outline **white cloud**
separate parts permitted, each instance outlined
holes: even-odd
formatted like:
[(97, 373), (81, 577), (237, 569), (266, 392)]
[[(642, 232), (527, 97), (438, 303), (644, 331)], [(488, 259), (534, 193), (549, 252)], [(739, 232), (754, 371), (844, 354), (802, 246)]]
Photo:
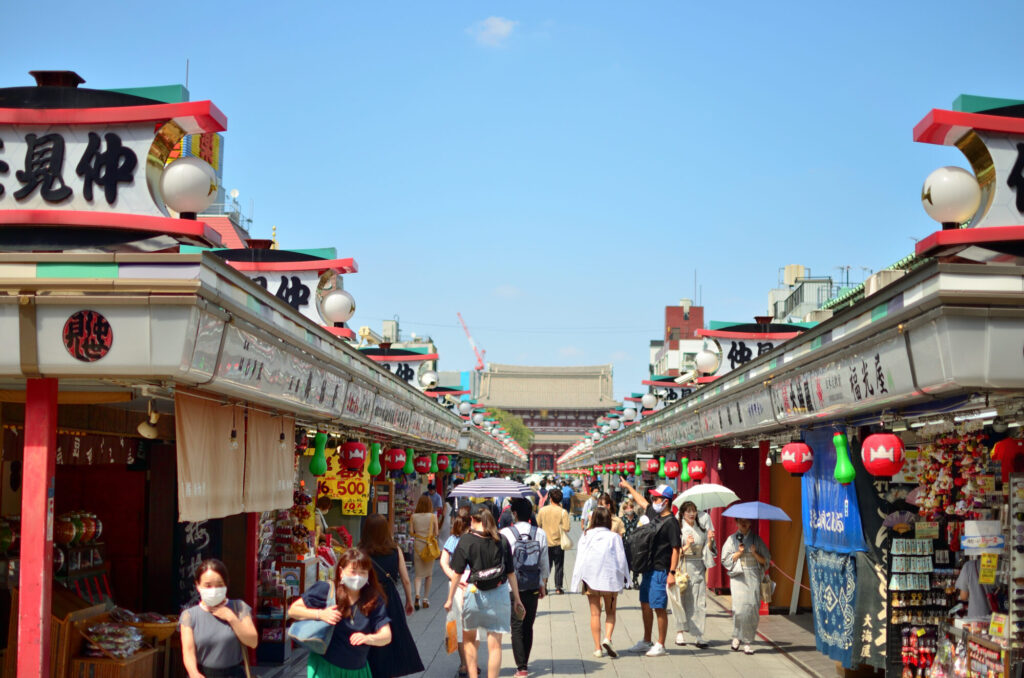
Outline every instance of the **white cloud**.
[(633, 355), (626, 351), (620, 350), (612, 353), (610, 359), (615, 362), (627, 361), (632, 359)]
[(501, 17), (491, 16), (467, 29), (468, 33), (474, 37), (478, 44), (487, 47), (501, 47), (511, 34), (519, 22)]
[(582, 353), (581, 349), (575, 346), (565, 346), (560, 348), (558, 352), (561, 357), (573, 357), (581, 355)]
[(523, 291), (519, 288), (510, 284), (503, 284), (493, 290), (494, 295), (500, 298), (507, 299), (516, 299), (523, 296)]

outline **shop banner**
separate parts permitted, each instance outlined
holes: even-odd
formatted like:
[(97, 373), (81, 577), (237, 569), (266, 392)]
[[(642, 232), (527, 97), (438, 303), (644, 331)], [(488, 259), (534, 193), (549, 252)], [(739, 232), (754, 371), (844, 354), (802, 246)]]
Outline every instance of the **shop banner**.
[(844, 667), (851, 668), (853, 664), (854, 650), (854, 634), (856, 623), (855, 607), (857, 578), (855, 558), (847, 554), (837, 553), (808, 547), (807, 556), (815, 630), (816, 649), (830, 658), (841, 663)]
[(174, 547), (176, 568), (175, 575), (176, 582), (174, 594), (179, 609), (184, 609), (199, 601), (198, 593), (195, 586), (195, 572), (203, 560), (210, 558), (223, 558), (223, 519), (215, 519), (175, 523), (174, 534)]
[(812, 448), (814, 455), (813, 468), (802, 477), (802, 504), (803, 526), (806, 543), (809, 548), (825, 549), (839, 553), (848, 553), (868, 550), (865, 543), (856, 490), (853, 485), (842, 486), (832, 477), (837, 458), (832, 440), (833, 430), (808, 431), (804, 436), (804, 441)]
[(887, 582), (882, 562), (875, 559), (871, 551), (855, 553), (856, 580), (855, 627), (857, 631), (854, 641), (852, 655), (856, 663), (869, 665), (876, 668), (884, 669), (886, 664), (887, 622)]

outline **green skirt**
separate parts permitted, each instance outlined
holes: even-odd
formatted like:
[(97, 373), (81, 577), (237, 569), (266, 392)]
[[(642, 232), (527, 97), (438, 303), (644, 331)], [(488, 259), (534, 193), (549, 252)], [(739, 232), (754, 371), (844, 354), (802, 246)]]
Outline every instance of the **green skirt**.
[(372, 674), (369, 667), (368, 663), (361, 668), (356, 670), (340, 668), (329, 662), (320, 655), (311, 652), (308, 656), (307, 665), (307, 678), (372, 678)]

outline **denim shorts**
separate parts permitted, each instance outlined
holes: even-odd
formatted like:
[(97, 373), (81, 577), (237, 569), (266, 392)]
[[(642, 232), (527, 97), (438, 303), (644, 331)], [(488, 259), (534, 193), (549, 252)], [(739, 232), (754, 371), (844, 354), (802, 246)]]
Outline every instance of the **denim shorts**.
[(668, 605), (667, 586), (667, 571), (654, 570), (643, 572), (639, 592), (640, 603), (648, 603), (652, 609), (667, 609)]

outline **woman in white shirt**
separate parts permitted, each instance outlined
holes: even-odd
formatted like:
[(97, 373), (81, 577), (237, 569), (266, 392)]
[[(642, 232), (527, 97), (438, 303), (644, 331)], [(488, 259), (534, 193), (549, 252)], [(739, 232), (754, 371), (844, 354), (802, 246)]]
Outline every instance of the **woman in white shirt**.
[[(593, 510), (588, 528), (579, 543), (571, 585), (572, 592), (583, 592), (588, 596), (591, 615), (590, 624), (595, 646), (594, 657), (602, 657), (606, 653), (613, 658), (618, 656), (610, 641), (615, 626), (617, 596), (627, 580), (629, 572), (621, 536), (611, 530), (611, 515), (607, 508), (599, 506)], [(601, 641), (601, 603), (603, 599), (606, 617), (604, 639)]]

